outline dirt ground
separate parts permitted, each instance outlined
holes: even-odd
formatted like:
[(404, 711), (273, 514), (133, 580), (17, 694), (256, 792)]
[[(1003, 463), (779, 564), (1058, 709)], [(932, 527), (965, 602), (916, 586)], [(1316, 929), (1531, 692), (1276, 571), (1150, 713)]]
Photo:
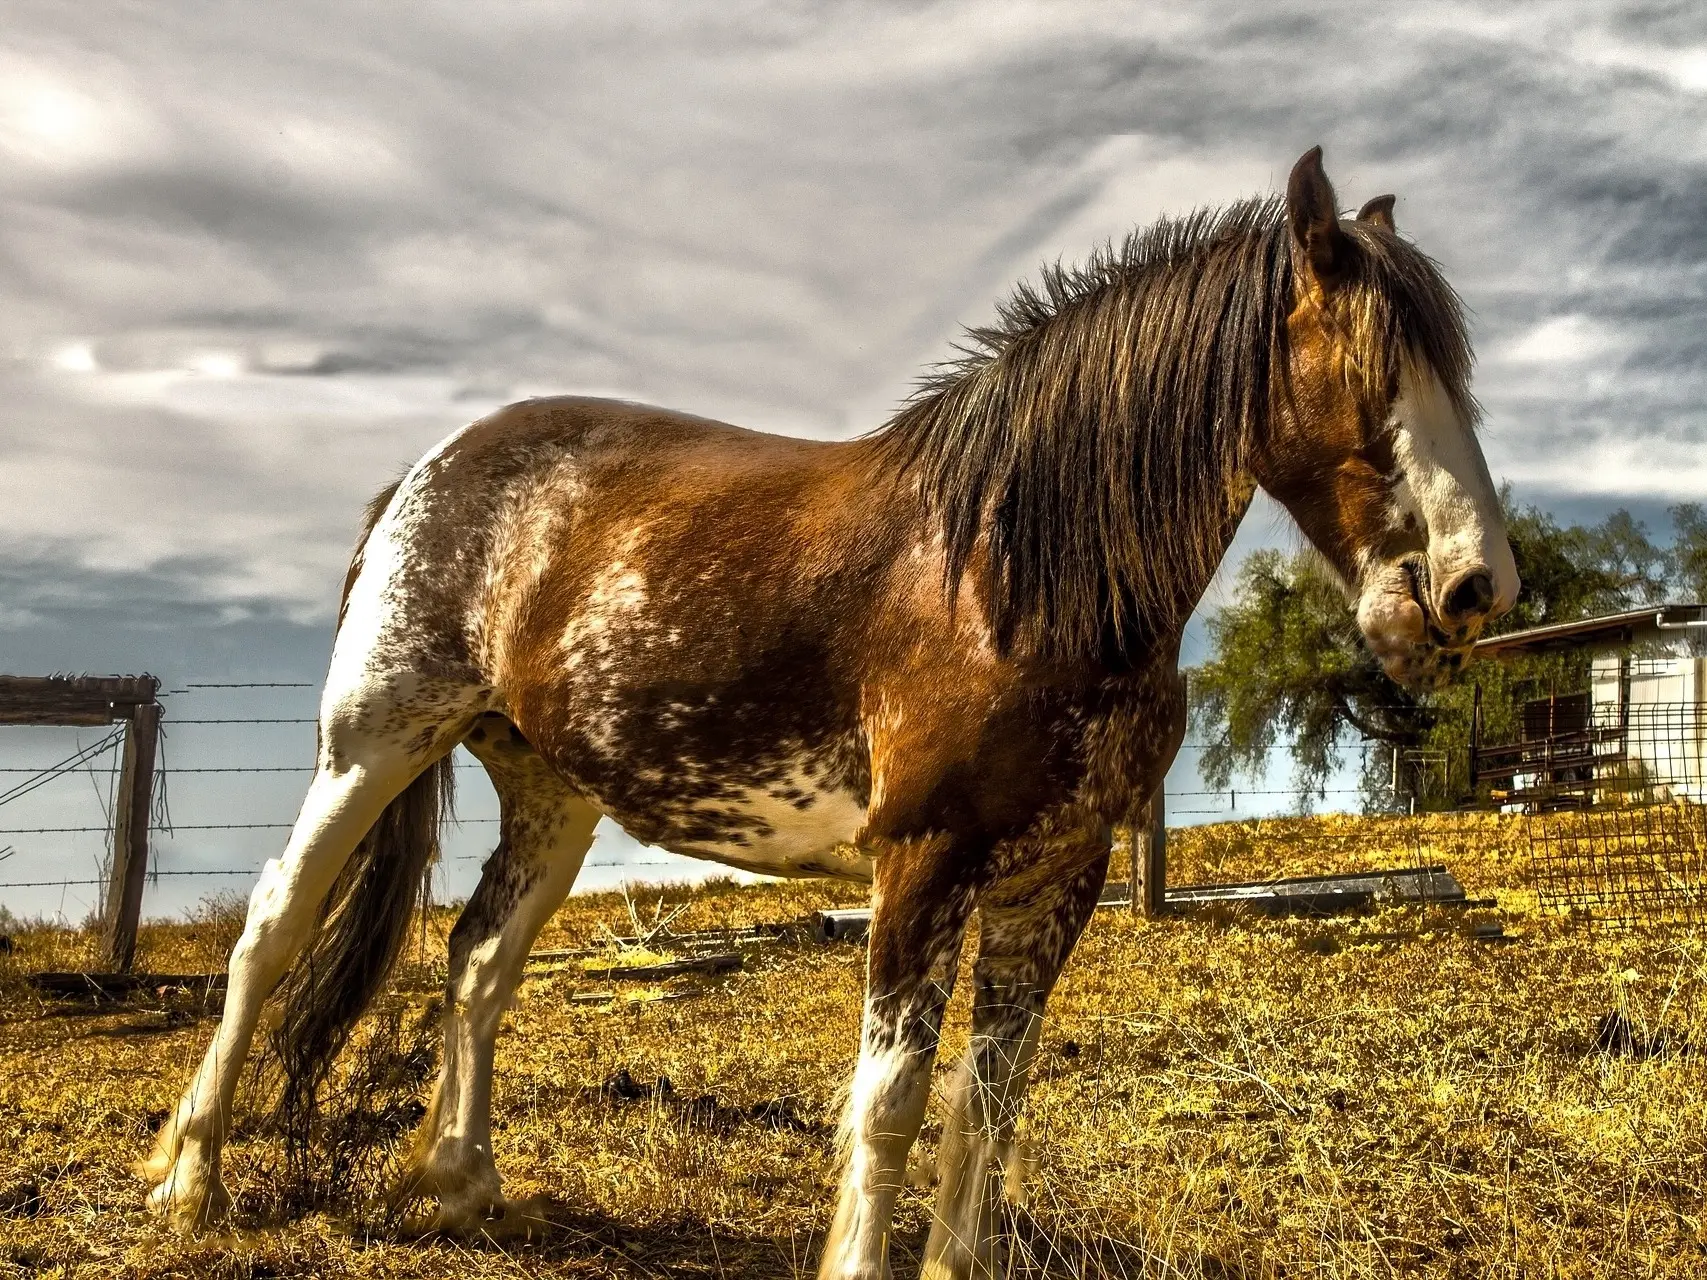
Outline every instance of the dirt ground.
[[(1540, 915), (1526, 890), (1515, 830), (1495, 818), (1285, 819), (1172, 833), (1174, 878), (1228, 880), (1445, 861), (1490, 909), (1394, 908), (1328, 920), (1209, 915), (1146, 921), (1116, 909), (1098, 913), (1051, 1004), (1026, 1126), (1027, 1193), (1011, 1210), (1015, 1274), (1137, 1277), (1700, 1276), (1707, 1267), (1703, 1196), (1707, 1134), (1707, 945), (1690, 934), (1602, 934)], [(433, 1062), (434, 972), (453, 916), (438, 911), (351, 1059), (342, 1119), (331, 1110), (324, 1165), (310, 1172), (347, 1197), (314, 1212), (290, 1207), (276, 1138), (255, 1105), (239, 1117), (226, 1168), (239, 1208), (229, 1230), (192, 1238), (165, 1231), (142, 1211), (143, 1188), (128, 1172), (210, 1036), (217, 1010), (190, 996), (152, 993), (121, 1005), (38, 999), (22, 975), (88, 964), (93, 941), (80, 934), (25, 929), (0, 964), (0, 1275), (175, 1276), (809, 1276), (834, 1192), (837, 1098), (855, 1057), (864, 952), (857, 946), (779, 942), (748, 949), (740, 972), (645, 983), (610, 981), (571, 959), (534, 966), (499, 1043), (495, 1147), (510, 1195), (531, 1198), (542, 1226), (531, 1235), (494, 1240), (412, 1237), (366, 1201), (418, 1111)], [(571, 899), (539, 946), (584, 947), (680, 903), (676, 930), (792, 920), (859, 894), (813, 883), (742, 888), (725, 885)], [(162, 973), (219, 969), (239, 922), (216, 903), (192, 921), (146, 928), (139, 966)], [(903, 1196), (895, 1270), (912, 1275), (928, 1220), (928, 1190)], [(966, 1038), (963, 983), (939, 1062), (939, 1082)], [(1503, 941), (1479, 939), (1475, 924), (1503, 924)]]

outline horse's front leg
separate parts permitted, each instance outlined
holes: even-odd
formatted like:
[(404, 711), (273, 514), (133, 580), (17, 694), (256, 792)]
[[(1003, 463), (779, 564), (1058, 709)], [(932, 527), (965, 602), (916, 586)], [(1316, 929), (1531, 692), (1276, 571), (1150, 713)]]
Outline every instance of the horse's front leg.
[(948, 841), (899, 843), (877, 856), (861, 1049), (843, 1127), (847, 1158), (839, 1200), (820, 1266), (820, 1280), (877, 1280), (888, 1275), (888, 1246), (896, 1198), (904, 1182), (908, 1154), (920, 1128), (926, 1107), (943, 1014), (952, 990), (974, 885), (958, 878)]
[(1108, 848), (1070, 853), (1061, 872), (1047, 875), (1047, 864), (993, 885), (978, 898), (979, 948), (975, 966), (971, 1040), (953, 1088), (939, 1154), (939, 1190), (922, 1273), (924, 1280), (990, 1280), (1003, 1273), (1000, 1214), (1004, 1172), (1015, 1187), (1020, 1174), (1016, 1135), (1049, 992), (1096, 906), (1107, 871)]

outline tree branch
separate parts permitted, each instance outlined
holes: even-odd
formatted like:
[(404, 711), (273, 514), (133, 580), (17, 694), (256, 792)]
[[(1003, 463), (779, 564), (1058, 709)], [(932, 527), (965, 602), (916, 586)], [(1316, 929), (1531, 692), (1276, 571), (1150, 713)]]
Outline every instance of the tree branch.
[(1334, 689), (1330, 695), (1340, 715), (1366, 738), (1377, 740), (1396, 746), (1413, 746), (1418, 735), (1413, 731), (1408, 733), (1378, 727), (1356, 713), (1343, 693)]

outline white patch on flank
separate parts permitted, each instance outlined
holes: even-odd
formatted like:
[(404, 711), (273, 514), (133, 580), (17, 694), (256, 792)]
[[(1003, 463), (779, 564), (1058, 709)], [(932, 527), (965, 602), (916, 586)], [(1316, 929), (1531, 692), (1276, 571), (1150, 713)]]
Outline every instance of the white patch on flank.
[(619, 560), (612, 563), (596, 578), (585, 602), (567, 622), (560, 644), (565, 656), (565, 667), (571, 671), (589, 658), (602, 670), (609, 666), (613, 644), (610, 634), (616, 623), (626, 622), (630, 627), (647, 602), (646, 584), (642, 575)]
[(1407, 361), (1402, 373), (1400, 393), (1393, 406), (1395, 456), (1402, 478), (1392, 495), (1399, 516), (1412, 515), (1427, 533), (1427, 552), (1436, 616), (1444, 615), (1444, 598), (1466, 571), (1483, 566), (1492, 574), (1497, 600), (1508, 607), (1515, 599), (1519, 581), (1495, 491), (1479, 446), (1469, 425), (1459, 418), (1436, 373)]
[(534, 590), (553, 563), (553, 552), (565, 542), (584, 487), (573, 464), (565, 459), (546, 472), (509, 485), (495, 504), (481, 590), (467, 601), (464, 633), (477, 638), (477, 662), (490, 671), (501, 665), (501, 659), (486, 650), (485, 645), (509, 629), (505, 624), (523, 602), (534, 599)]
[(565, 677), (577, 682), (576, 699), (587, 711), (583, 725), (589, 744), (602, 753), (613, 750), (621, 681), (607, 678), (618, 664), (619, 651), (647, 647), (654, 635), (654, 625), (644, 612), (648, 597), (644, 576), (619, 559), (606, 566), (595, 579), (584, 603), (568, 618), (560, 641)]
[(399, 574), (408, 562), (425, 515), (415, 495), (422, 475), (473, 423), (451, 432), (416, 462), (399, 485), (386, 510), (373, 527), (360, 552), (359, 570), (345, 602), (343, 619), (337, 634), (326, 686), (326, 699), (330, 699), (333, 689), (355, 689), (375, 652), (384, 648), (384, 629), (394, 616)]

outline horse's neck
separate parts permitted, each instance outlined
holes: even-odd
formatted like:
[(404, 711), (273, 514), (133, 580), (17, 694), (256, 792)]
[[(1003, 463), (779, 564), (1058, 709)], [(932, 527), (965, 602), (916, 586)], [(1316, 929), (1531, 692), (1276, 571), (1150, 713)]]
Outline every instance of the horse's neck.
[[(1185, 627), (1208, 588), (1254, 498), (1257, 486), (1254, 476), (1242, 472), (1226, 477), (1227, 518), (1209, 541), (1209, 564), (1172, 584), (1171, 599), (1152, 603), (1139, 614), (1126, 616), (1119, 627), (1108, 626), (1102, 652), (1085, 654), (1075, 661), (1089, 661), (1087, 672), (1148, 664), (1164, 655), (1176, 658)], [(942, 538), (940, 517), (914, 477), (897, 470), (881, 436), (849, 442), (846, 446), (861, 467), (869, 468), (863, 520), (910, 532), (903, 536), (927, 547)], [(1171, 561), (1175, 569), (1196, 563), (1202, 557), (1165, 546), (1152, 549), (1152, 556)], [(985, 512), (981, 552), (976, 552), (966, 569), (975, 579), (983, 574), (988, 547), (990, 514)], [(1116, 593), (1110, 584), (1108, 599)]]
[[(1143, 648), (1156, 657), (1176, 662), (1186, 625), (1206, 594), (1216, 573), (1210, 570), (1199, 579), (1182, 583), (1171, 609), (1163, 609), (1152, 616), (1139, 619), (1139, 633), (1143, 638)], [(1230, 481), (1233, 486), (1228, 517), (1216, 540), (1216, 565), (1223, 561), (1253, 501), (1258, 485), (1253, 477), (1241, 474)]]

